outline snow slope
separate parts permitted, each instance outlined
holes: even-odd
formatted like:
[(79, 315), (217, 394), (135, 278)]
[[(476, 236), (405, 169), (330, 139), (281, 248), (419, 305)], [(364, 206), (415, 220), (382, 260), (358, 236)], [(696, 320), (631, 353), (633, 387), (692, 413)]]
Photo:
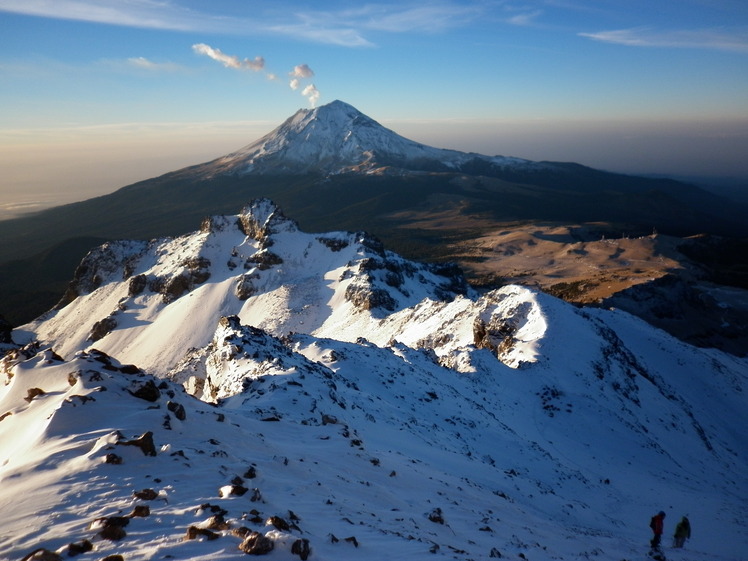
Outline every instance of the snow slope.
[[(650, 515), (665, 509), (667, 534), (682, 515), (689, 514), (695, 534), (684, 550), (665, 549), (668, 559), (739, 561), (748, 553), (748, 535), (742, 518), (748, 502), (747, 361), (719, 352), (691, 347), (620, 311), (577, 308), (544, 294), (512, 285), (483, 295), (469, 290), (455, 270), (407, 262), (363, 233), (304, 234), (267, 200), (258, 200), (235, 217), (213, 217), (197, 232), (174, 239), (108, 244), (91, 253), (80, 266), (66, 304), (12, 333), (18, 346), (0, 362), (0, 506), (5, 518), (0, 558), (19, 559), (39, 547), (67, 555), (69, 544), (89, 539), (94, 549), (79, 558), (94, 559), (117, 553), (128, 559), (240, 559), (238, 527), (264, 535), (274, 546), (267, 559), (298, 559), (291, 550), (308, 540), (310, 559), (637, 559), (647, 558)], [(101, 537), (101, 517), (128, 516), (136, 506), (149, 506), (149, 515), (127, 518), (126, 535), (115, 541)], [(121, 443), (151, 432), (155, 456)], [(184, 539), (190, 526), (210, 527), (217, 538)], [(242, 496), (225, 494), (232, 482), (248, 489)], [(224, 510), (224, 526), (211, 519), (213, 506)], [(134, 491), (155, 490), (153, 499), (135, 498)], [(122, 464), (106, 463), (108, 453), (121, 457)]]
[(270, 133), (244, 148), (204, 165), (203, 174), (246, 173), (272, 174), (316, 172), (324, 175), (355, 171), (373, 173), (390, 166), (412, 170), (458, 170), (463, 164), (477, 159), (496, 166), (523, 167), (529, 169), (543, 169), (549, 165), (516, 158), (497, 156), (492, 157), (432, 147), (407, 139), (384, 127), (345, 102), (337, 100), (313, 109), (301, 109)]

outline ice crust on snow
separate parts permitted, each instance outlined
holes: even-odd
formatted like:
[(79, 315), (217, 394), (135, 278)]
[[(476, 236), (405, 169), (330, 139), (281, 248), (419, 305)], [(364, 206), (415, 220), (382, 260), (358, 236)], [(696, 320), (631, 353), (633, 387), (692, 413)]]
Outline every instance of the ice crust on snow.
[[(694, 526), (694, 539), (666, 556), (683, 561), (739, 561), (748, 549), (748, 534), (741, 519), (748, 501), (747, 360), (685, 344), (621, 311), (578, 308), (542, 293), (515, 285), (477, 294), (451, 269), (406, 261), (363, 232), (305, 233), (268, 200), (255, 201), (236, 216), (211, 217), (199, 231), (172, 239), (105, 244), (83, 260), (65, 304), (12, 333), (18, 345), (0, 363), (0, 505), (5, 519), (0, 558), (19, 559), (39, 547), (65, 553), (69, 543), (92, 540), (95, 560), (116, 552), (129, 559), (235, 559), (243, 555), (231, 530), (216, 530), (219, 539), (182, 540), (189, 526), (208, 528), (211, 504), (221, 508), (231, 529), (243, 526), (268, 538), (275, 545), (267, 559), (297, 559), (291, 551), (296, 540), (309, 539), (313, 559), (484, 559), (493, 557), (539, 559), (645, 559), (651, 514), (662, 509), (668, 513), (666, 532), (687, 512)], [(122, 541), (103, 540), (90, 524), (103, 517), (126, 515), (144, 502), (132, 494), (147, 487), (157, 492), (147, 517), (131, 517)], [(120, 444), (151, 432), (157, 455), (148, 457), (137, 447)], [(274, 515), (294, 523), (284, 530), (265, 523)], [(122, 464), (105, 463), (108, 453), (121, 457)]]

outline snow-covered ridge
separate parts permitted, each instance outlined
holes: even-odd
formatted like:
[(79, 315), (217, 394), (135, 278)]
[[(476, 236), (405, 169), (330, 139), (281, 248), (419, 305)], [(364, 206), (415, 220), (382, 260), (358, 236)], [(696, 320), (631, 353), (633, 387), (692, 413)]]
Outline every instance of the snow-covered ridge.
[(747, 360), (715, 351), (694, 348), (618, 310), (581, 309), (533, 290), (511, 285), (482, 295), (470, 289), (455, 268), (414, 263), (386, 250), (379, 241), (361, 232), (304, 233), (269, 200), (256, 200), (235, 216), (212, 216), (195, 232), (177, 238), (106, 244), (85, 257), (65, 300), (57, 308), (12, 333), (15, 343), (0, 363), (0, 501), (4, 518), (0, 558), (18, 559), (39, 548), (65, 556), (90, 547), (81, 559), (99, 559), (116, 552), (129, 561), (171, 557), (190, 560), (235, 559), (251, 546), (265, 547), (268, 560), (488, 559), (645, 559), (649, 516), (666, 509), (668, 533), (682, 514), (690, 513), (695, 536), (685, 549), (666, 554), (678, 561), (739, 561), (748, 547), (748, 534), (743, 523), (748, 482)]
[(405, 138), (379, 124), (353, 107), (341, 101), (334, 102), (312, 109), (301, 109), (276, 129), (252, 144), (205, 165), (202, 173), (211, 175), (227, 173), (249, 173), (272, 174), (316, 172), (327, 175), (348, 172), (363, 172), (370, 173), (387, 168), (401, 168), (413, 171), (458, 171), (466, 164), (477, 161), (499, 167), (542, 169), (548, 166), (522, 159), (499, 156), (487, 156), (431, 147)]

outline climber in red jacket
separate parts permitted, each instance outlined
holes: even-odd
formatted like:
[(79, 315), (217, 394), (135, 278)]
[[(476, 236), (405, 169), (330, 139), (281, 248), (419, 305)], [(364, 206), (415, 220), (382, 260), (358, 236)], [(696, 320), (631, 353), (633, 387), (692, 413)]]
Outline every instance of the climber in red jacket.
[(663, 533), (664, 529), (664, 519), (666, 515), (664, 511), (660, 511), (659, 513), (652, 517), (650, 523), (650, 527), (653, 531), (654, 535), (650, 543), (653, 549), (658, 549), (661, 541), (661, 537)]

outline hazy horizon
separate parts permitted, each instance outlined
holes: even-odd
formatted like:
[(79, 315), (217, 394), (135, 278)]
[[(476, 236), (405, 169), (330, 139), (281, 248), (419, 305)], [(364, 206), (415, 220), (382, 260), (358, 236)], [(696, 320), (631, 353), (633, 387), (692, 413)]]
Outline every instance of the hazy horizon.
[(271, 5), (221, 0), (205, 5), (193, 1), (39, 0), (0, 0), (0, 33), (4, 39), (0, 62), (0, 104), (9, 109), (0, 113), (0, 216), (71, 202), (109, 193), (123, 186), (230, 153), (269, 132), (298, 109), (342, 99), (399, 134), (436, 147), (538, 160), (570, 161), (609, 171), (641, 175), (748, 179), (748, 5), (735, 0), (664, 0), (656, 5), (640, 0), (624, 5), (609, 0), (526, 0), (522, 3), (443, 0), (438, 2), (370, 3), (360, 7), (334, 0), (321, 11), (296, 0)]

